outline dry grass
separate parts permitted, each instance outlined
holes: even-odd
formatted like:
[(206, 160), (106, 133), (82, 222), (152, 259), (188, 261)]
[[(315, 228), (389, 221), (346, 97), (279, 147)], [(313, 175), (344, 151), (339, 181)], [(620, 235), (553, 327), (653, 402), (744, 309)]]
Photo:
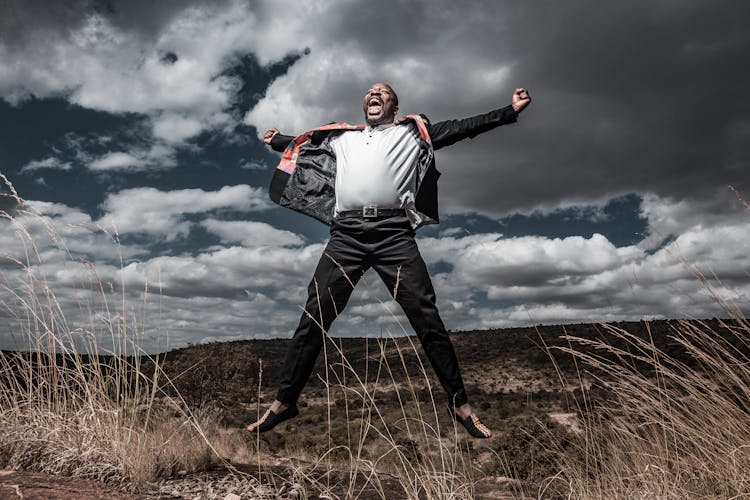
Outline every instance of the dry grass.
[(577, 454), (560, 455), (562, 474), (556, 479), (570, 489), (572, 498), (606, 498), (619, 499), (642, 498), (678, 499), (711, 498), (750, 498), (750, 325), (737, 315), (734, 321), (721, 324), (731, 335), (722, 336), (702, 322), (682, 321), (673, 326), (671, 337), (682, 349), (687, 359), (676, 359), (657, 348), (652, 338), (644, 339), (612, 326), (604, 326), (619, 344), (569, 337), (571, 345), (561, 350), (578, 358), (582, 370), (589, 371), (610, 391), (611, 399), (600, 407), (592, 408), (585, 399), (579, 401), (585, 439)]
[[(154, 479), (182, 470), (191, 471), (202, 469), (216, 460), (196, 418), (178, 398), (165, 398), (162, 389), (170, 383), (160, 369), (158, 359), (150, 359), (156, 367), (147, 377), (140, 364), (147, 356), (139, 356), (138, 342), (144, 331), (137, 310), (125, 301), (125, 284), (121, 282), (119, 295), (109, 292), (90, 264), (90, 279), (81, 284), (91, 298), (78, 306), (89, 313), (89, 327), (69, 328), (61, 303), (47, 282), (42, 255), (50, 250), (38, 251), (33, 227), (47, 233), (42, 236), (56, 243), (59, 252), (67, 252), (64, 244), (46, 219), (30, 210), (3, 176), (18, 205), (14, 213), (0, 212), (4, 224), (14, 229), (22, 245), (23, 255), (3, 255), (4, 269), (0, 286), (0, 305), (18, 327), (18, 333), (28, 352), (0, 352), (0, 462), (0, 466), (79, 476), (101, 480), (132, 490), (145, 490)], [(112, 346), (108, 352), (100, 352), (102, 339)]]

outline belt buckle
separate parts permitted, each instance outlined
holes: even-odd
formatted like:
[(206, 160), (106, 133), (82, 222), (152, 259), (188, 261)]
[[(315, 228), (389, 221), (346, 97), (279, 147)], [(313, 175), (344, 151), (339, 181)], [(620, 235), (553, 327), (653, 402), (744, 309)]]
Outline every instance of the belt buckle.
[(362, 210), (362, 214), (363, 218), (377, 218), (378, 216), (378, 211), (377, 206), (371, 205), (367, 205), (369, 206), (364, 206)]

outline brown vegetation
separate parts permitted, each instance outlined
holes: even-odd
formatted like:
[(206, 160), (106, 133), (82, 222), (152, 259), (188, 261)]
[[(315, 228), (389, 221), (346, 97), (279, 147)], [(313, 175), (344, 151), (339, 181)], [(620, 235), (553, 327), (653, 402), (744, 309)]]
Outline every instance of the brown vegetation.
[[(19, 392), (27, 391), (18, 374), (45, 372), (56, 366), (58, 380), (73, 377), (78, 387), (115, 378), (116, 368), (130, 367), (122, 372), (120, 390), (109, 384), (100, 395), (110, 399), (88, 413), (118, 415), (116, 423), (97, 416), (95, 424), (81, 416), (60, 418), (61, 409), (39, 412), (35, 419), (9, 421), (0, 459), (4, 465), (96, 478), (145, 492), (161, 478), (183, 478), (191, 471), (207, 470), (226, 462), (277, 489), (299, 483), (306, 491), (346, 496), (401, 488), (403, 495), (441, 496), (450, 492), (461, 497), (477, 496), (494, 476), (514, 479), (502, 485), (509, 493), (534, 497), (579, 491), (579, 498), (597, 497), (586, 477), (615, 478), (610, 454), (623, 449), (623, 435), (612, 431), (612, 421), (631, 418), (637, 425), (627, 433), (641, 449), (645, 417), (622, 411), (622, 398), (629, 393), (633, 407), (658, 408), (654, 383), (664, 379), (665, 358), (680, 368), (692, 388), (697, 380), (711, 380), (706, 372), (710, 359), (722, 360), (724, 380), (730, 367), (735, 375), (731, 392), (699, 389), (687, 402), (700, 403), (698, 395), (729, 396), (730, 407), (715, 418), (737, 420), (748, 414), (739, 389), (744, 373), (737, 373), (738, 359), (726, 361), (729, 354), (748, 356), (743, 322), (704, 321), (552, 326), (522, 329), (454, 333), (452, 337), (465, 373), (472, 403), (495, 433), (491, 440), (472, 440), (449, 419), (432, 371), (423, 367), (414, 339), (330, 339), (327, 370), (322, 355), (314, 376), (300, 401), (301, 415), (269, 433), (253, 437), (241, 430), (274, 396), (279, 369), (273, 361), (283, 354), (288, 340), (246, 341), (197, 345), (157, 356), (74, 358), (57, 355), (54, 360), (36, 354), (4, 353), (5, 375), (12, 373)], [(95, 425), (114, 430), (124, 422), (141, 437), (128, 442), (132, 448), (118, 451), (122, 462), (112, 461), (112, 450), (100, 450), (117, 442), (108, 434), (97, 438)], [(714, 439), (725, 444), (721, 451), (728, 461), (742, 459), (742, 446), (734, 448), (726, 435)], [(717, 350), (722, 345), (721, 356), (697, 357), (700, 348)], [(625, 391), (620, 384), (635, 380), (641, 394)], [(137, 399), (132, 390), (138, 377), (146, 391)], [(694, 415), (693, 405), (681, 409), (680, 415)], [(578, 470), (581, 464), (607, 470)], [(426, 483), (437, 484), (440, 490), (426, 490)], [(713, 401), (707, 412), (714, 411), (719, 403)], [(678, 390), (674, 383), (663, 389)], [(151, 422), (138, 428), (145, 417)]]

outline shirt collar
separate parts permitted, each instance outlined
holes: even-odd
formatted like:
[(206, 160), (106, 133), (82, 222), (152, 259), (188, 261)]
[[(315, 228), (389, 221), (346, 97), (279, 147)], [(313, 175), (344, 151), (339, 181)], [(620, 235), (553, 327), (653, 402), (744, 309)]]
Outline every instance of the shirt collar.
[(382, 131), (394, 126), (395, 126), (395, 123), (387, 123), (385, 124), (381, 124), (374, 127), (367, 125), (364, 130), (365, 132), (378, 131)]

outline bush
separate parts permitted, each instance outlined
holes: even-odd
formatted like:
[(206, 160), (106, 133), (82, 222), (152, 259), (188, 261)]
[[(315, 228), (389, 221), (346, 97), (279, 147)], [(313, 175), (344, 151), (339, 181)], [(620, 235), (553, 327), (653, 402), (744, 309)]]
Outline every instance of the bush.
[(575, 448), (576, 436), (561, 426), (545, 416), (538, 418), (521, 416), (506, 419), (491, 439), (490, 447), (499, 458), (484, 465), (483, 472), (495, 475), (505, 475), (518, 479), (538, 482), (555, 475), (559, 472), (558, 458), (561, 453), (571, 452)]

